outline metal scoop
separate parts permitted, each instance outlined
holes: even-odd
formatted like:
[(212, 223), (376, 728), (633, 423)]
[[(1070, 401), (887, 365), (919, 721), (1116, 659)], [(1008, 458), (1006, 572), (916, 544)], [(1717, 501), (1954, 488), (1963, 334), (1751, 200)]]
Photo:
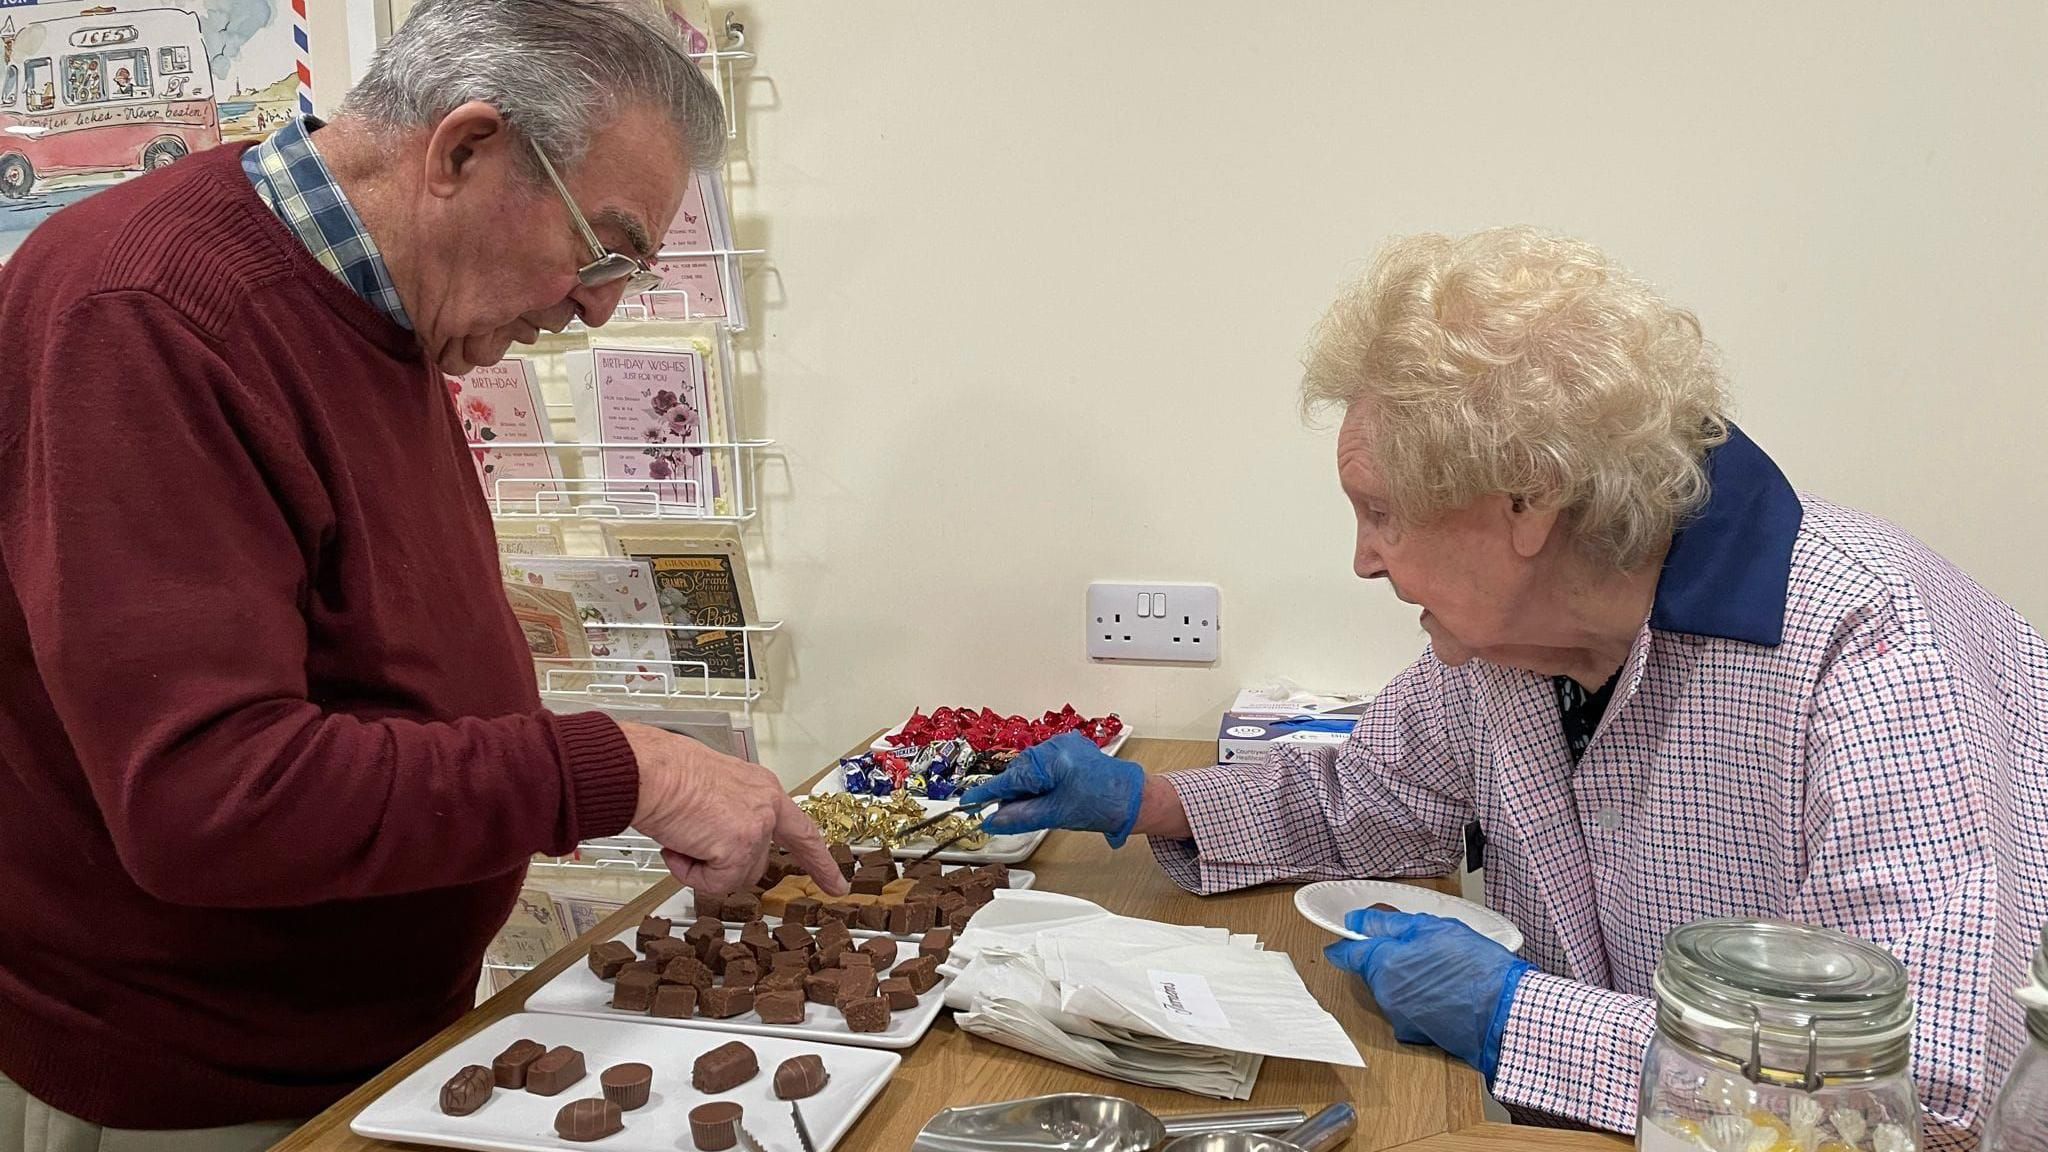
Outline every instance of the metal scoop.
[(1171, 1141), (1162, 1152), (1328, 1152), (1345, 1142), (1357, 1129), (1357, 1116), (1352, 1106), (1346, 1103), (1334, 1103), (1300, 1125), (1277, 1136), (1241, 1131), (1212, 1131), (1182, 1136)]
[(1128, 1099), (1104, 1095), (1069, 1093), (943, 1110), (930, 1120), (913, 1142), (913, 1152), (1154, 1152), (1174, 1136), (1210, 1132), (1285, 1132), (1302, 1125), (1305, 1113), (1298, 1109), (1231, 1110), (1160, 1118)]

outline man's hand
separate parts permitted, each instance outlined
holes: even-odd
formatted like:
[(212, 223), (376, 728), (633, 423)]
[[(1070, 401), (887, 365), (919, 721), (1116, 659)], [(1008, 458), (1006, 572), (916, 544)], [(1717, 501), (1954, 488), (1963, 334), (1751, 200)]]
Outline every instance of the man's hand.
[(1332, 964), (1363, 976), (1399, 1041), (1407, 1043), (1432, 1043), (1473, 1066), (1491, 1083), (1508, 1012), (1521, 979), (1534, 966), (1460, 921), (1428, 915), (1355, 908), (1346, 915), (1346, 927), (1369, 938), (1339, 941), (1325, 948), (1326, 957)]
[(773, 843), (782, 846), (828, 895), (844, 895), (849, 889), (815, 824), (791, 800), (776, 776), (763, 767), (720, 754), (694, 740), (645, 725), (623, 721), (619, 724), (638, 761), (641, 787), (632, 827), (661, 845), (665, 863), (681, 883), (701, 892), (718, 895), (748, 887), (761, 874)]
[(1001, 801), (1001, 808), (982, 822), (991, 834), (1007, 834), (1057, 828), (1104, 832), (1112, 847), (1121, 847), (1136, 825), (1145, 786), (1144, 770), (1137, 764), (1107, 756), (1091, 740), (1077, 732), (1067, 732), (1021, 752), (1004, 772), (961, 795), (962, 806), (989, 800)]

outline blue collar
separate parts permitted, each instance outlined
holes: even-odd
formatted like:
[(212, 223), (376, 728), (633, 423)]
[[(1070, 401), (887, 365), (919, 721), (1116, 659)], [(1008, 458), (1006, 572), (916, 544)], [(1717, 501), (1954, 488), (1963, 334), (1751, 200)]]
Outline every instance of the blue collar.
[(1781, 643), (1793, 547), (1804, 514), (1800, 500), (1776, 464), (1732, 423), (1727, 441), (1709, 453), (1704, 464), (1711, 490), (1706, 505), (1675, 534), (1656, 591), (1650, 622), (1652, 629), (1735, 640), (1772, 647)]
[(318, 119), (307, 117), (289, 121), (268, 139), (244, 151), (241, 167), (263, 203), (294, 233), (311, 255), (392, 323), (410, 330), (411, 322), (379, 248), (311, 140), (311, 133), (324, 125)]

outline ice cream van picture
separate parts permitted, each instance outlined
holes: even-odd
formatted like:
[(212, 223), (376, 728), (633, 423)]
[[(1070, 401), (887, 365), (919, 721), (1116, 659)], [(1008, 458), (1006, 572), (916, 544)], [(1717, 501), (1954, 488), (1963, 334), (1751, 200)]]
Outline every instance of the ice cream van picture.
[(55, 183), (98, 182), (156, 168), (222, 141), (213, 81), (197, 14), (176, 8), (125, 10), (95, 6), (75, 15), (16, 23), (12, 16), (0, 20), (0, 197), (21, 200)]

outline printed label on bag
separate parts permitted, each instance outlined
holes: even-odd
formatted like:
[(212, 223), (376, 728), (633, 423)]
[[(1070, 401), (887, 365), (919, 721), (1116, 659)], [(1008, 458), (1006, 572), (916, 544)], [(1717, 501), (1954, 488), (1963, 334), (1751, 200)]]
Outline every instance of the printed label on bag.
[(1166, 1012), (1192, 1026), (1211, 1029), (1228, 1029), (1229, 1024), (1211, 990), (1206, 978), (1198, 974), (1167, 972), (1148, 970), (1157, 1003)]

